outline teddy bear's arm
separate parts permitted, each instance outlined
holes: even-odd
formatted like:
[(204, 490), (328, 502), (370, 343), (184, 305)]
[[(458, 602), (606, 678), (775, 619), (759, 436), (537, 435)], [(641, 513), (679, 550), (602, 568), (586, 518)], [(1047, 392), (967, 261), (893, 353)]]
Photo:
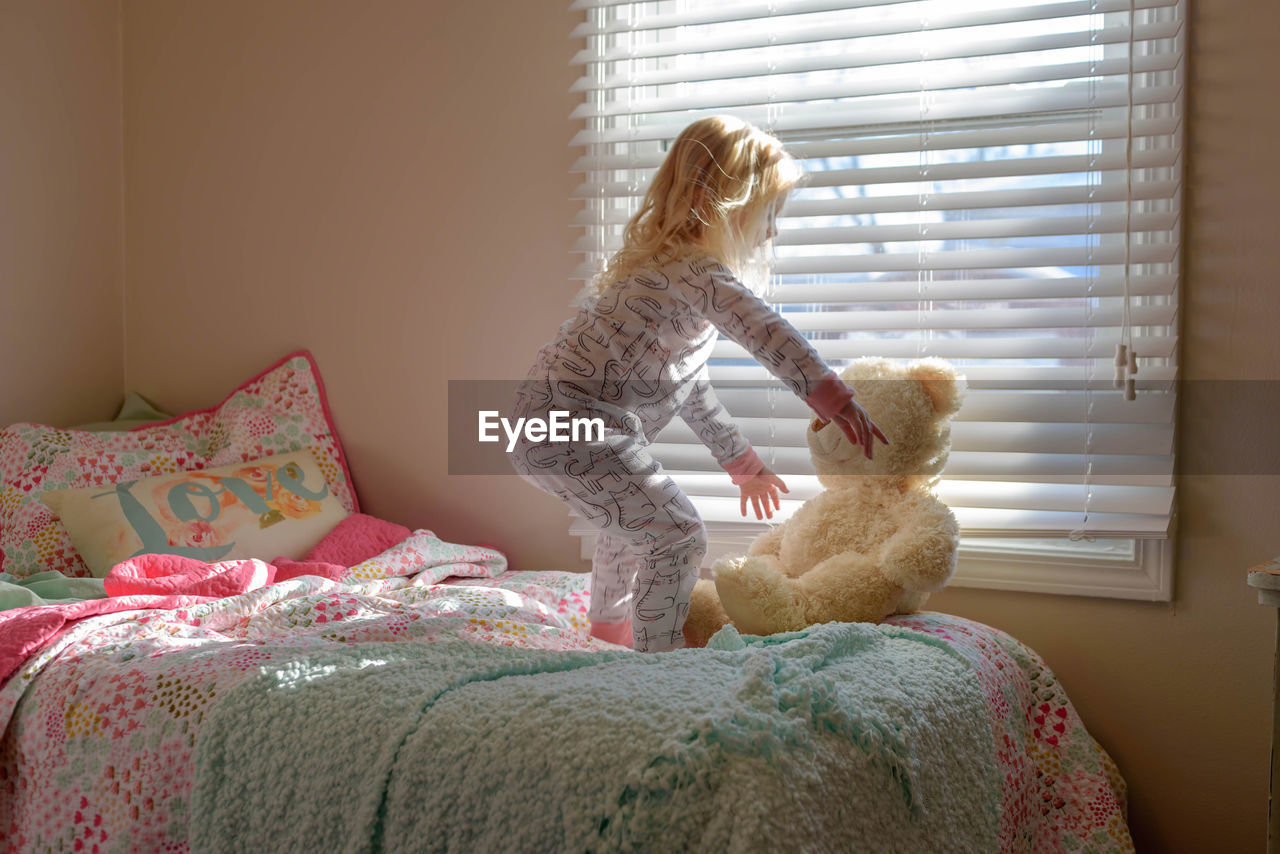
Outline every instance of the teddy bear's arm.
[(748, 555), (779, 555), (782, 537), (785, 527), (785, 522), (772, 527), (767, 531), (757, 536), (751, 543), (748, 549)]
[(939, 502), (931, 502), (913, 509), (900, 529), (885, 543), (881, 552), (880, 567), (887, 578), (908, 590), (923, 592), (935, 592), (945, 586), (955, 569), (959, 537), (958, 524), (949, 508)]

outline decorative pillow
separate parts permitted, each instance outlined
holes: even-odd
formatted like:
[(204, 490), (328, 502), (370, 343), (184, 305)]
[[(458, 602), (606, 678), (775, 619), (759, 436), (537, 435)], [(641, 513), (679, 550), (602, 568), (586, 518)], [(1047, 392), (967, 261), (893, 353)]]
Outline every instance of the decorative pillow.
[(46, 491), (41, 499), (58, 516), (80, 556), (95, 577), (104, 577), (116, 564), (141, 554), (170, 554), (211, 562), (247, 558), (302, 557), (348, 515), (326, 482), (309, 449), (248, 462), (120, 483), (107, 487)]
[(218, 406), (121, 433), (91, 433), (33, 424), (15, 424), (0, 430), (0, 564), (0, 569), (20, 578), (45, 570), (61, 571), (64, 575), (86, 577), (90, 575), (58, 518), (40, 499), (43, 491), (111, 486), (116, 483), (245, 462), (302, 449), (310, 450), (333, 495), (349, 513), (359, 510), (345, 458), (330, 416), (321, 379), (309, 352), (301, 351), (288, 356), (238, 388)]
[(342, 521), (306, 555), (306, 560), (339, 564), (346, 567), (354, 566), (375, 557), (411, 536), (413, 531), (404, 526), (363, 514), (356, 514)]

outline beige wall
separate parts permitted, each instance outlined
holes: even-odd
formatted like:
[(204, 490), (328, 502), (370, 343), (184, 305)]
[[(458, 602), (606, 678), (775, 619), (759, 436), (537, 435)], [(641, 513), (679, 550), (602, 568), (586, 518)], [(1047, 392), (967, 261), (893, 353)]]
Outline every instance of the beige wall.
[[(472, 0), (466, 3), (123, 0), (128, 384), (174, 409), (206, 405), (289, 349), (309, 346), (319, 359), (367, 511), (458, 540), (494, 542), (525, 568), (582, 568), (562, 508), (511, 478), (448, 478), (444, 411), (447, 379), (518, 377), (567, 311), (572, 178), (569, 174), (571, 17), (563, 0)], [(1262, 851), (1264, 840), (1274, 614), (1259, 606), (1244, 582), (1244, 567), (1279, 552), (1280, 477), (1190, 476), (1181, 479), (1176, 602), (1153, 604), (952, 589), (931, 604), (1005, 629), (1040, 651), (1131, 783), (1132, 827), (1140, 851)], [(1192, 4), (1183, 357), (1189, 378), (1277, 378), (1280, 250), (1273, 234), (1280, 170), (1272, 156), (1280, 125), (1265, 86), (1280, 76), (1280, 56), (1263, 40), (1280, 28), (1280, 6), (1236, 0)], [(1245, 442), (1212, 412), (1184, 410), (1179, 451), (1193, 460), (1205, 441)], [(85, 383), (119, 396), (118, 375), (108, 373)], [(77, 89), (87, 104), (96, 80), (80, 73)], [(65, 162), (80, 168), (86, 152), (71, 152)], [(62, 32), (53, 13), (40, 32)], [(36, 400), (51, 411), (65, 396)], [(98, 296), (86, 282), (74, 296)]]
[(439, 2), (323, 0), (229, 0), (217, 3), (125, 0), (124, 52), (128, 257), (128, 370), (134, 386), (174, 409), (205, 404), (294, 347), (311, 348), (326, 379), (357, 487), (369, 512), (466, 540), (501, 540), (522, 558), (515, 536), (566, 546), (561, 513), (550, 527), (495, 526), (493, 519), (519, 518), (529, 498), (504, 478), (447, 478), (446, 380), (521, 377), (534, 350), (554, 329), (570, 296), (571, 124), (570, 16), (561, 0)]
[(93, 0), (0, 0), (0, 422), (38, 421), (65, 425), (111, 417), (122, 396), (121, 91), (119, 8), (116, 3)]

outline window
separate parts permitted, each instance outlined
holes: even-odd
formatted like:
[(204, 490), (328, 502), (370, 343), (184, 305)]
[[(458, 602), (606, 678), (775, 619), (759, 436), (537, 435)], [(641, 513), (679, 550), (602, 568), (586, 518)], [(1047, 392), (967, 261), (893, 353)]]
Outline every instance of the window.
[[(581, 26), (579, 133), (581, 279), (587, 280), (620, 243), (620, 234), (673, 136), (700, 115), (729, 112), (773, 131), (801, 161), (809, 177), (783, 210), (769, 298), (835, 368), (860, 355), (948, 358), (968, 377), (969, 394), (953, 428), (953, 451), (937, 493), (955, 510), (964, 538), (957, 584), (1155, 599), (1170, 598), (1181, 183), (1184, 0), (1096, 0), (1013, 3), (1007, 0), (576, 1), (588, 18)], [(793, 505), (818, 492), (803, 438), (808, 411), (736, 345), (722, 340), (710, 367), (720, 397), (764, 458), (789, 482)], [(654, 454), (694, 498), (708, 524), (712, 554), (739, 551), (763, 526), (741, 520), (733, 486), (687, 428), (676, 420), (655, 440)], [(1113, 386), (1118, 344), (1136, 356), (1131, 393)]]

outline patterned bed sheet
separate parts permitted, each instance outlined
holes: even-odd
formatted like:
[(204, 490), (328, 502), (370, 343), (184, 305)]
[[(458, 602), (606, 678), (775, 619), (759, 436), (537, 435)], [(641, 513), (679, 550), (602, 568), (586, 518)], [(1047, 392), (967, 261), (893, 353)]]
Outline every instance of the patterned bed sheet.
[[(264, 665), (305, 650), (368, 642), (425, 642), (457, 638), (479, 644), (558, 650), (618, 650), (587, 635), (588, 575), (553, 572), (503, 572), (490, 577), (441, 577), (439, 573), (402, 574), (405, 568), (387, 567), (381, 578), (376, 564), (344, 582), (304, 577), (190, 607), (104, 614), (77, 622), (31, 656), (0, 690), (0, 851), (187, 851), (194, 757), (206, 712)], [(999, 630), (956, 617), (929, 612), (890, 619), (896, 626), (940, 637), (969, 663), (985, 699), (1002, 783), (1001, 852), (1133, 851), (1125, 819), (1125, 785), (1112, 761), (1086, 730), (1060, 685), (1035, 653)]]

